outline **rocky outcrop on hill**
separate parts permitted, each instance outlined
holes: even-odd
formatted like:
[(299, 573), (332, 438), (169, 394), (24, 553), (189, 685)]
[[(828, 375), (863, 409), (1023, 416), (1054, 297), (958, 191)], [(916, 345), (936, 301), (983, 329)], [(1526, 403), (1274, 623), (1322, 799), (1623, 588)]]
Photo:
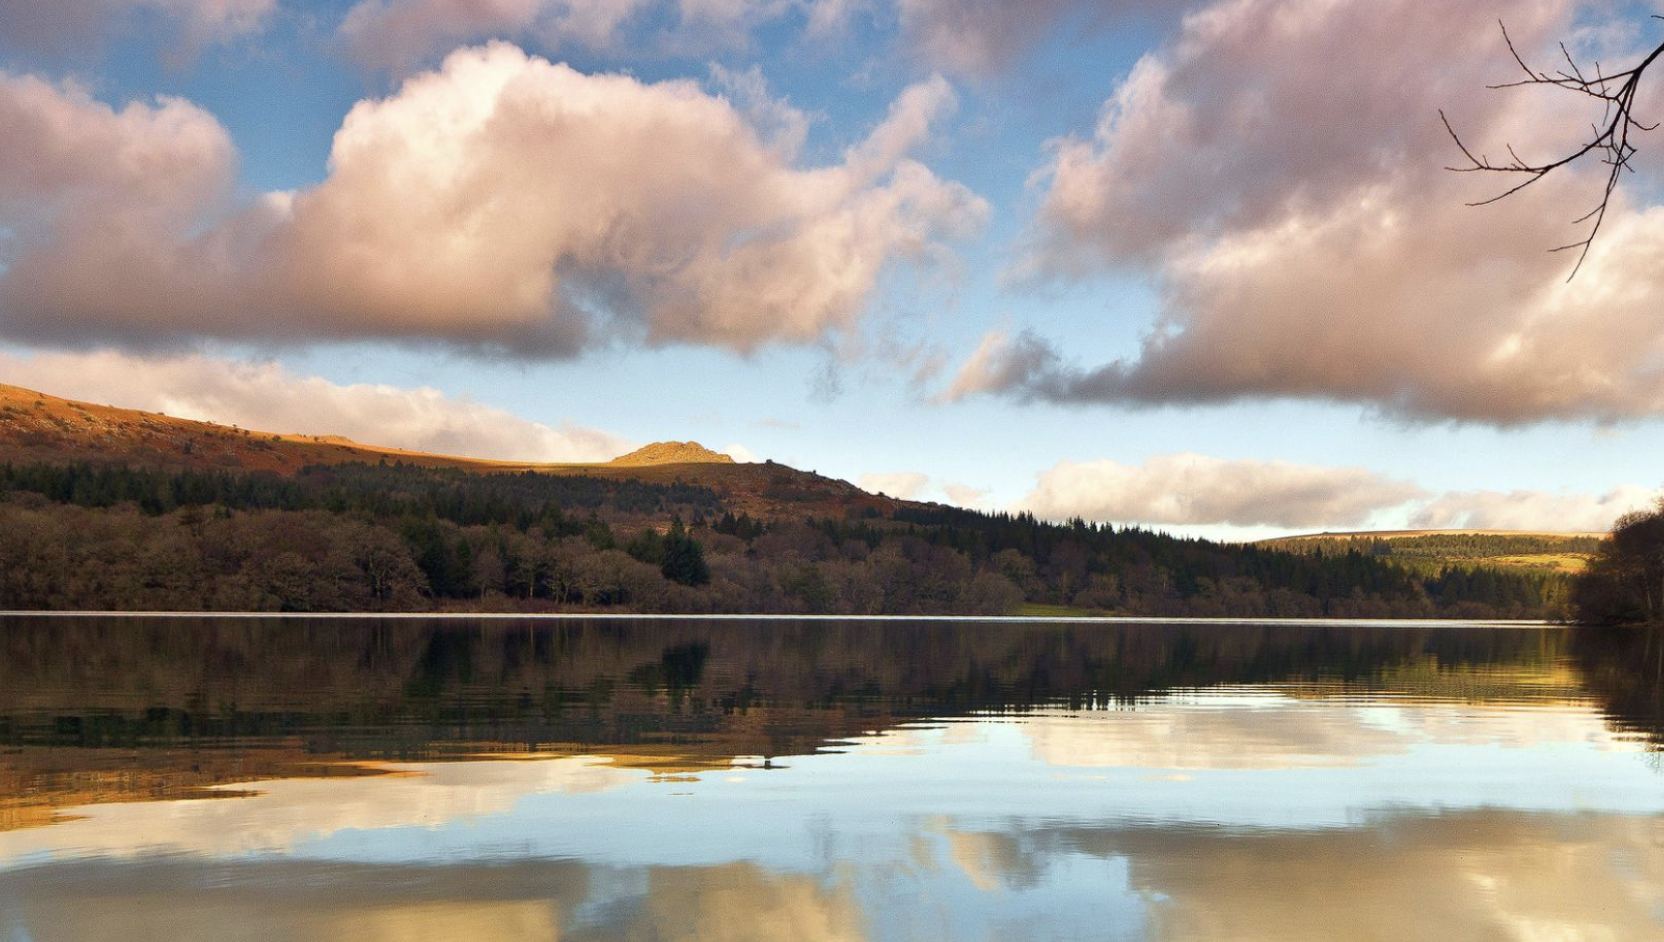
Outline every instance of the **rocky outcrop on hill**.
[(683, 442), (662, 442), (654, 443), (612, 460), (609, 464), (617, 466), (629, 466), (674, 464), (707, 464), (711, 463), (730, 464), (736, 463), (732, 456), (707, 449), (695, 441)]

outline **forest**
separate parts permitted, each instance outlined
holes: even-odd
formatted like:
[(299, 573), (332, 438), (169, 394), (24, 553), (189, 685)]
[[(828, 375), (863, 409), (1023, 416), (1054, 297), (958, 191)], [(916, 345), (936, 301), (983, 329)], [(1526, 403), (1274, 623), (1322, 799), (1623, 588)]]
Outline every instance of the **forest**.
[(1541, 574), (1452, 565), (1415, 573), (1359, 551), (1294, 553), (1083, 522), (1049, 523), (1027, 514), (990, 514), (931, 505), (904, 505), (888, 516), (870, 508), (759, 519), (735, 511), (709, 486), (531, 473), (481, 474), (383, 463), (307, 467), (289, 478), (266, 472), (165, 470), (94, 464), (0, 464), (0, 609), (211, 611), (576, 611), (822, 614), (1012, 614), (1038, 604), (1087, 613), (1151, 615), (1373, 616), (1559, 618), (1568, 615), (1566, 583)]

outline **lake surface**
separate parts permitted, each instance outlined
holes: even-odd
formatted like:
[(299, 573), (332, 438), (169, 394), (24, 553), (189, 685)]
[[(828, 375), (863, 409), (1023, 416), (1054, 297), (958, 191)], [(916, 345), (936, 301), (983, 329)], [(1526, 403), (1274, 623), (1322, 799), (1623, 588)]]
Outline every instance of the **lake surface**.
[(1185, 624), (738, 620), (353, 619), (2, 617), (0, 630), (0, 941), (108, 939), (1031, 940), (1664, 939), (1664, 642), (1642, 635), (1512, 625)]

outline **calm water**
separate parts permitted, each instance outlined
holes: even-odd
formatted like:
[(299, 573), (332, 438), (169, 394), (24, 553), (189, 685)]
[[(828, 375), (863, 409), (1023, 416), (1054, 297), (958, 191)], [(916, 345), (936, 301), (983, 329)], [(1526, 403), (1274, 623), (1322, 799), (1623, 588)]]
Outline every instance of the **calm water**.
[(1664, 644), (1641, 636), (1499, 626), (1218, 625), (925, 622), (173, 619), (169, 618), (0, 618), (0, 940), (458, 939), (801, 940), (911, 939), (1554, 940), (1664, 938), (1664, 768), (1659, 753)]

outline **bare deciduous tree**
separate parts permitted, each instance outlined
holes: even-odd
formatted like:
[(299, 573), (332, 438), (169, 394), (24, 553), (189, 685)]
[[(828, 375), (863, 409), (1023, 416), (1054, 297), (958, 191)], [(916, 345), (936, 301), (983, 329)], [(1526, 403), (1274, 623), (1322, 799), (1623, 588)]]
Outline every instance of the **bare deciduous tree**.
[(1447, 168), (1454, 171), (1510, 174), (1524, 176), (1522, 181), (1494, 196), (1468, 205), (1481, 206), (1499, 201), (1522, 190), (1555, 171), (1592, 155), (1609, 169), (1597, 204), (1573, 223), (1590, 225), (1585, 238), (1551, 249), (1555, 252), (1577, 250), (1578, 258), (1570, 277), (1575, 277), (1601, 229), (1609, 205), (1624, 172), (1632, 170), (1631, 162), (1638, 150), (1631, 140), (1632, 133), (1652, 131), (1659, 125), (1646, 123), (1636, 117), (1637, 92), (1648, 69), (1664, 55), (1664, 41), (1630, 67), (1618, 72), (1605, 72), (1598, 61), (1588, 70), (1580, 66), (1564, 44), (1559, 45), (1565, 66), (1552, 72), (1533, 69), (1519, 53), (1503, 25), (1502, 32), (1510, 54), (1527, 77), (1487, 87), (1493, 90), (1547, 85), (1600, 101), (1603, 109), (1601, 121), (1591, 124), (1590, 135), (1582, 144), (1552, 160), (1526, 161), (1509, 144), (1507, 162), (1495, 162), (1483, 153), (1476, 155), (1461, 139), (1441, 109), (1440, 118), (1468, 164)]

